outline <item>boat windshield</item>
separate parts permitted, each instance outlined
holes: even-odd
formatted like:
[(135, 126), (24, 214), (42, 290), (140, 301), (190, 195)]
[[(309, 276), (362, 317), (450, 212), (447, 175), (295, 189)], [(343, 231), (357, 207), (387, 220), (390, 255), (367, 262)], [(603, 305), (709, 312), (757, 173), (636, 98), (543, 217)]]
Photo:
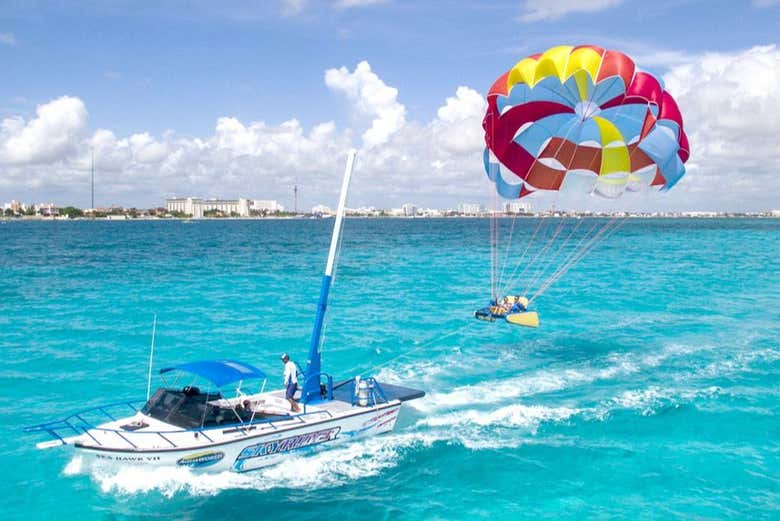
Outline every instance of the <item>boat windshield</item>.
[(144, 414), (161, 421), (179, 427), (189, 429), (205, 426), (211, 426), (238, 423), (238, 421), (232, 409), (220, 407), (207, 402), (222, 399), (221, 393), (205, 393), (194, 387), (186, 387), (180, 390), (159, 388), (146, 404), (142, 410)]

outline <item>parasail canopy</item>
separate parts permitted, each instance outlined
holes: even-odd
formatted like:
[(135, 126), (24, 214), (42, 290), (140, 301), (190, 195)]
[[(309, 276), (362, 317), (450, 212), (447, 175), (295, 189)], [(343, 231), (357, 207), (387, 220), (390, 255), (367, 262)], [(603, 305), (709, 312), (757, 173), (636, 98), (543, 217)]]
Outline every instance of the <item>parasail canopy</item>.
[(587, 194), (592, 193), (611, 198), (619, 197), (626, 191), (638, 191), (651, 187), (666, 189), (673, 187), (685, 173), (684, 164), (689, 156), (689, 146), (679, 108), (660, 80), (650, 73), (639, 70), (631, 58), (620, 52), (589, 45), (577, 46), (559, 46), (523, 59), (494, 82), (487, 95), (488, 107), (483, 122), (486, 145), (484, 163), (488, 177), (494, 182), (498, 193), (508, 199), (522, 197), (539, 190)]

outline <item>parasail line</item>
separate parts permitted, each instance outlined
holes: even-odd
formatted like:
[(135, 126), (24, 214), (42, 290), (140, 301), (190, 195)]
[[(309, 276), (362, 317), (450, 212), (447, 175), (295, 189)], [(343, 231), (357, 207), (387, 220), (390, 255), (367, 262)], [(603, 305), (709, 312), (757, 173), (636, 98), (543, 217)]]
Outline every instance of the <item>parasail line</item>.
[[(406, 357), (423, 349), (427, 348), (434, 343), (458, 334), (472, 325), (471, 323), (466, 323), (461, 327), (446, 334), (434, 337), (420, 345), (412, 349), (404, 351), (395, 356), (392, 357), (377, 365), (371, 365), (371, 371), (375, 372), (379, 369), (385, 367), (391, 363), (403, 357)], [(358, 372), (359, 366), (355, 366), (355, 368), (346, 372), (350, 374)]]
[(603, 232), (596, 236), (592, 242), (577, 256), (564, 266), (562, 270), (553, 278), (546, 283), (547, 284), (536, 293), (540, 295), (556, 282), (588, 254), (599, 244), (603, 242), (613, 235), (622, 225), (625, 221), (619, 221), (615, 220), (611, 228), (605, 227)]
[[(542, 284), (533, 297), (534, 299), (550, 281), (554, 279), (557, 280), (566, 270), (570, 262), (583, 252), (587, 251), (588, 247), (595, 238), (604, 230), (609, 226), (612, 220), (609, 220), (605, 225), (598, 229), (598, 230), (595, 234), (591, 235), (598, 227), (599, 224), (597, 220), (592, 227), (588, 231), (580, 240), (561, 266)], [(580, 248), (583, 243), (586, 243), (584, 247)]]
[(513, 234), (514, 229), (516, 224), (517, 214), (514, 214), (512, 220), (510, 230), (503, 262), (501, 264), (501, 271), (498, 278), (498, 285), (500, 288), (502, 282), (506, 267), (511, 244), (512, 244)]
[(510, 285), (509, 281), (510, 282), (514, 280), (515, 275), (520, 267), (528, 252), (533, 244), (542, 225), (546, 222), (547, 216), (542, 216), (538, 221), (538, 223), (531, 238), (527, 244), (522, 254), (516, 263), (514, 269), (512, 273), (508, 279), (506, 286), (502, 288), (502, 293), (506, 293)]
[[(536, 252), (529, 262), (525, 263), (522, 270), (516, 276), (513, 271), (513, 276), (509, 279), (507, 281), (505, 285), (502, 289), (502, 293), (507, 293), (512, 285), (522, 278), (527, 271), (532, 266), (545, 250), (545, 245), (543, 244), (539, 246), (540, 250)], [(542, 220), (545, 224), (552, 219), (545, 216)], [(520, 266), (520, 260), (516, 266), (515, 273)], [(547, 230), (551, 225), (545, 227), (544, 233), (547, 234)], [(543, 239), (549, 241), (554, 239), (554, 234), (552, 239)]]
[(536, 284), (549, 269), (553, 265), (553, 261), (557, 261), (561, 257), (561, 253), (582, 223), (582, 219), (578, 219), (576, 225), (574, 225), (568, 235), (560, 244), (553, 254), (548, 257), (547, 262), (543, 269), (538, 272), (534, 277), (526, 286), (523, 291), (524, 295), (533, 288)]

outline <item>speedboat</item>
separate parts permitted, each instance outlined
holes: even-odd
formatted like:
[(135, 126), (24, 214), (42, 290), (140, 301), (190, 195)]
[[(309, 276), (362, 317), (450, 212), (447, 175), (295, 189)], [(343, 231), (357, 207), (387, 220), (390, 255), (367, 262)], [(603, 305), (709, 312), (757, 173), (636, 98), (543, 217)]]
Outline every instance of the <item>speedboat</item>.
[[(327, 374), (316, 398), (305, 400), (299, 413), (292, 412), (283, 390), (245, 394), (240, 388), (253, 381), (262, 380), (261, 391), (265, 386), (266, 374), (253, 365), (233, 360), (204, 360), (161, 369), (160, 373), (178, 372), (174, 382), (159, 388), (145, 403), (121, 402), (75, 412), (66, 418), (26, 428), (28, 432), (46, 432), (54, 439), (36, 444), (40, 449), (72, 444), (78, 452), (97, 461), (127, 465), (187, 467), (217, 471), (248, 471), (274, 464), (288, 452), (316, 448), (320, 445), (388, 432), (394, 428), (402, 402), (423, 396), (424, 392), (378, 382), (373, 378), (352, 378), (336, 383)], [(182, 375), (187, 375), (210, 386), (204, 389), (195, 385), (176, 386)], [(230, 398), (223, 395), (222, 388), (235, 384), (235, 392)]]
[[(148, 384), (146, 401), (113, 403), (73, 413), (64, 418), (26, 427), (25, 432), (44, 433), (51, 438), (36, 445), (40, 449), (71, 446), (79, 453), (96, 461), (121, 465), (186, 467), (211, 471), (226, 471), (244, 472), (275, 464), (288, 453), (319, 449), (339, 442), (393, 431), (403, 402), (425, 396), (423, 391), (379, 382), (373, 377), (356, 376), (336, 382), (321, 366), (321, 334), (339, 241), (349, 184), (356, 152), (352, 150), (348, 157), (310, 344), (307, 365), (298, 380), (303, 382), (295, 397), (301, 403), (300, 411), (292, 411), (284, 390), (266, 391), (267, 374), (252, 364), (230, 359), (206, 360), (184, 363), (158, 370), (165, 384), (152, 395)], [(256, 390), (245, 392), (249, 385), (259, 383)], [(176, 375), (172, 382), (166, 381), (170, 375)]]

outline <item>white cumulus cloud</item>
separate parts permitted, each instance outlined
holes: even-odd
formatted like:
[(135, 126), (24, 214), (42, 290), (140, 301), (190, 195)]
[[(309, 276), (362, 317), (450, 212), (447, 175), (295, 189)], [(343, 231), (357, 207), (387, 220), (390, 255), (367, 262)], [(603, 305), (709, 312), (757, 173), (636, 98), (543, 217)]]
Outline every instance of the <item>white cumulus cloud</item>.
[[(299, 184), (302, 205), (334, 202), (346, 151), (362, 141), (351, 204), (370, 204), (382, 207), (399, 206), (403, 201), (449, 208), (463, 201), (485, 201), (489, 186), (482, 169), (484, 95), (467, 86), (460, 86), (444, 98), (432, 120), (408, 119), (397, 90), (377, 76), (366, 61), (350, 69), (343, 67), (326, 71), (325, 85), (349, 99), (352, 110), (366, 120), (358, 131), (327, 121), (306, 127), (294, 116), (277, 125), (225, 116), (216, 120), (212, 131), (201, 137), (179, 137), (173, 130), (158, 136), (142, 131), (119, 137), (109, 129), (87, 130), (87, 110), (78, 98), (62, 97), (39, 106), (33, 117), (11, 117), (0, 121), (0, 189), (11, 198), (24, 191), (65, 204), (88, 204), (90, 156), (94, 152), (98, 183), (98, 204), (160, 205), (167, 196), (180, 195), (273, 198), (290, 204), (292, 184)], [(776, 145), (780, 122), (780, 51), (774, 46), (764, 46), (731, 53), (709, 53), (683, 58), (663, 76), (667, 87), (680, 104), (692, 150), (687, 174), (674, 189), (648, 203), (662, 209), (766, 209), (779, 206), (773, 180), (780, 168), (780, 150)]]
[(432, 135), (436, 144), (444, 150), (457, 154), (467, 154), (481, 151), (484, 145), (483, 130), (481, 125), (487, 106), (485, 99), (480, 93), (468, 87), (461, 86), (456, 89), (455, 96), (447, 98), (444, 105), (437, 110), (437, 117), (431, 124)]
[(773, 45), (755, 47), (745, 51), (730, 53), (707, 53), (692, 59), (689, 63), (673, 67), (664, 77), (666, 87), (680, 104), (693, 155), (687, 164), (688, 173), (677, 188), (711, 199), (714, 209), (727, 200), (740, 201), (744, 207), (752, 200), (765, 208), (772, 204), (771, 197), (775, 199), (774, 206), (779, 206), (774, 179), (780, 170), (780, 150), (777, 146), (777, 137), (780, 132), (780, 90), (776, 89), (780, 81), (780, 50)]
[(20, 117), (7, 118), (0, 122), (0, 162), (9, 163), (43, 163), (58, 159), (74, 149), (80, 136), (85, 132), (87, 123), (87, 111), (82, 101), (74, 97), (64, 96), (37, 107), (35, 117), (27, 121)]
[(373, 118), (369, 129), (365, 131), (362, 137), (366, 147), (371, 147), (382, 144), (388, 141), (389, 137), (401, 129), (405, 123), (406, 109), (397, 99), (398, 95), (397, 89), (389, 86), (372, 71), (369, 62), (361, 61), (352, 73), (345, 67), (327, 70), (325, 74), (325, 82), (331, 89), (344, 93), (355, 104), (355, 108), (361, 115)]

